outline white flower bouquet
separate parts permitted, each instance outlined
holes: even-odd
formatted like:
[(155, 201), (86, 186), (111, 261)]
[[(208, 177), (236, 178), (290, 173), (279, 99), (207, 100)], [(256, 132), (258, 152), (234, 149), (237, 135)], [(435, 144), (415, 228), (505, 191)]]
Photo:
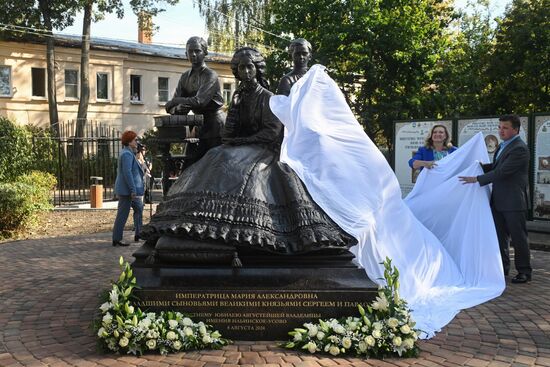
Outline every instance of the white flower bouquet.
[(117, 282), (113, 283), (110, 292), (106, 292), (103, 298), (104, 303), (100, 306), (101, 318), (95, 321), (94, 327), (101, 347), (108, 350), (121, 353), (140, 355), (147, 351), (157, 351), (164, 355), (168, 353), (197, 349), (216, 349), (228, 344), (229, 340), (222, 338), (218, 331), (214, 331), (212, 327), (201, 322), (196, 323), (181, 313), (177, 312), (145, 313), (132, 305), (134, 298), (132, 292), (136, 285), (136, 280), (128, 263), (124, 263), (122, 256), (120, 262), (122, 272)]
[(380, 288), (377, 297), (365, 310), (362, 306), (358, 305), (360, 317), (349, 317), (342, 319), (319, 320), (318, 324), (310, 323), (303, 324), (303, 328), (296, 328), (288, 334), (293, 338), (282, 346), (292, 349), (306, 350), (310, 353), (323, 352), (328, 353), (334, 356), (350, 354), (354, 355), (380, 358), (396, 356), (407, 357), (413, 357), (418, 355), (419, 350), (416, 343), (420, 331), (414, 328), (415, 324), (408, 309), (406, 301), (399, 297), (399, 273), (396, 267), (392, 268), (390, 259), (386, 258), (384, 276), (387, 285)]

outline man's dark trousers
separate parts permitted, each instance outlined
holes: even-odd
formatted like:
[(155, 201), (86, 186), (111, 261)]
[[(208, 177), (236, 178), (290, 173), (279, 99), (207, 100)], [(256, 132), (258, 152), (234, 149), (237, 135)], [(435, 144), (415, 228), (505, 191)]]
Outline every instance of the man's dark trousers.
[(532, 271), (530, 264), (530, 252), (528, 242), (526, 223), (526, 211), (497, 211), (492, 206), (492, 213), (497, 233), (504, 271), (505, 274), (508, 274), (510, 269), (509, 244), (510, 238), (514, 249), (515, 266), (518, 272), (531, 275)]

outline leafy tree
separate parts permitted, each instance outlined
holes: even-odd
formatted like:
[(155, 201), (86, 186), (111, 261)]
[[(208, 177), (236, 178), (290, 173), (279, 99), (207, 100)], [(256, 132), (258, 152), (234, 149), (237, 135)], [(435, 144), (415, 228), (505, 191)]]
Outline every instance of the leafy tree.
[(11, 0), (0, 2), (0, 22), (12, 26), (19, 26), (37, 29), (40, 33), (40, 37), (45, 38), (46, 44), (47, 78), (47, 89), (50, 125), (58, 131), (58, 115), (56, 95), (55, 72), (55, 41), (52, 34), (53, 29), (62, 29), (68, 26), (72, 25), (75, 12), (77, 0), (38, 0), (37, 4), (34, 0)]
[(251, 1), (249, 0), (197, 0), (199, 11), (205, 18), (207, 28), (210, 34), (209, 42), (213, 48), (219, 51), (231, 51), (243, 45), (249, 45), (262, 49), (263, 33), (259, 30), (264, 27), (268, 0)]
[(422, 98), (422, 104), (434, 113), (434, 117), (445, 117), (461, 115), (473, 115), (487, 113), (487, 109), (483, 104), (483, 98), (486, 92), (487, 84), (487, 69), (494, 46), (494, 30), (488, 0), (478, 0), (467, 3), (467, 11), (458, 12), (456, 20), (448, 30), (447, 46), (440, 60), (436, 63), (433, 74), (432, 83), (424, 91)]
[(548, 110), (550, 103), (550, 0), (513, 0), (497, 27), (495, 48), (487, 71), (489, 80), (486, 101), (487, 111), (501, 113), (510, 112), (523, 113), (535, 110)]
[[(89, 57), (91, 30), (91, 25), (92, 21), (99, 21), (107, 14), (116, 13), (118, 18), (123, 18), (124, 14), (124, 9), (122, 0), (81, 0), (80, 6), (84, 13), (82, 37), (81, 68), (81, 84), (80, 98), (77, 116), (77, 131), (76, 136), (82, 136), (85, 122), (87, 117), (89, 98)], [(154, 16), (164, 10), (156, 5), (163, 2), (172, 5), (176, 4), (179, 0), (131, 0), (130, 4), (134, 13), (138, 16), (138, 20), (141, 25), (145, 25)], [(151, 28), (150, 32), (154, 31)]]
[[(392, 122), (397, 119), (428, 117), (433, 111), (424, 108), (422, 101), (424, 90), (430, 86), (434, 68), (448, 44), (446, 30), (453, 18), (452, 7), (444, 0), (353, 0), (342, 2), (327, 0), (273, 0), (268, 8), (270, 22), (268, 29), (277, 34), (290, 34), (308, 39), (314, 47), (314, 61), (326, 65), (334, 79), (338, 82), (355, 114), (369, 135), (382, 145), (391, 141)], [(285, 45), (278, 39), (266, 35), (268, 42), (282, 49)]]
[[(86, 122), (89, 103), (89, 57), (91, 33), (91, 25), (92, 21), (99, 21), (107, 14), (116, 13), (118, 18), (123, 18), (124, 14), (124, 9), (122, 0), (81, 0), (80, 6), (84, 13), (81, 49), (80, 97), (77, 115), (77, 124), (75, 136), (79, 137), (83, 137)], [(155, 15), (165, 10), (156, 5), (163, 2), (171, 5), (176, 4), (179, 0), (131, 0), (130, 4), (134, 13), (138, 16), (138, 20), (141, 25), (150, 24), (150, 19)], [(74, 142), (73, 147), (75, 156), (82, 156), (82, 145), (78, 142)], [(153, 28), (148, 31), (152, 32)]]

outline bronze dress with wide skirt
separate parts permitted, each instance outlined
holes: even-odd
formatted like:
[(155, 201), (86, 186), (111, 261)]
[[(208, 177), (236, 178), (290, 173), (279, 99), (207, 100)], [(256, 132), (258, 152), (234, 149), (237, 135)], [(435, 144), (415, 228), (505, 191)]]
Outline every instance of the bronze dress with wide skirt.
[(282, 134), (282, 124), (272, 113), (269, 107), (270, 92), (258, 84), (247, 90), (242, 88), (235, 93), (228, 115), (223, 136), (224, 144), (209, 150), (203, 158), (186, 169), (171, 187), (165, 200), (159, 204), (156, 213), (142, 231), (142, 237), (150, 241), (165, 235), (204, 241), (229, 244), (239, 247), (249, 247), (282, 254), (298, 254), (323, 249), (347, 249), (357, 241), (338, 227), (311, 198), (302, 182), (290, 167), (279, 161), (279, 150)]

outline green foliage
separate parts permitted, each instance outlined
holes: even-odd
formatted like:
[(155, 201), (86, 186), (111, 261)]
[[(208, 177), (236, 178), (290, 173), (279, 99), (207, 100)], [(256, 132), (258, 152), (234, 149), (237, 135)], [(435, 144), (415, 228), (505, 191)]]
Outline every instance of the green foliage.
[(494, 31), (488, 2), (484, 0), (480, 0), (468, 4), (466, 11), (461, 13), (452, 26), (460, 32), (450, 32), (448, 40), (448, 47), (442, 55), (441, 59), (435, 66), (431, 85), (425, 89), (422, 98), (422, 103), (428, 111), (432, 111), (433, 117), (441, 118), (460, 115), (465, 116), (477, 115), (486, 113), (493, 114), (494, 112), (488, 111), (483, 100), (486, 91), (487, 81), (487, 70), (494, 44)]
[[(314, 61), (327, 66), (331, 75), (340, 86), (357, 118), (369, 135), (379, 143), (390, 140), (393, 120), (429, 116), (432, 112), (424, 109), (421, 96), (431, 83), (432, 72), (447, 44), (446, 30), (453, 17), (452, 8), (438, 0), (366, 0), (355, 0), (343, 2), (324, 0), (275, 0), (270, 3), (269, 12), (272, 23), (267, 26), (274, 34), (291, 34), (308, 39), (312, 44)], [(278, 38), (267, 36), (268, 42), (281, 50), (288, 46)], [(282, 55), (275, 55), (278, 60), (283, 59)]]
[[(466, 12), (456, 12), (450, 2), (435, 0), (354, 0), (342, 2), (307, 0), (272, 0), (265, 8), (266, 28), (274, 34), (306, 38), (313, 44), (313, 62), (327, 66), (331, 75), (340, 86), (356, 116), (367, 132), (381, 146), (390, 141), (393, 120), (413, 118), (438, 118), (470, 115), (529, 112), (533, 110), (546, 110), (550, 104), (550, 0), (514, 0), (495, 29), (487, 0), (470, 0)], [(279, 50), (269, 54), (268, 61), (272, 85), (277, 85), (278, 80), (291, 66), (289, 57), (284, 50), (289, 45), (279, 38), (267, 35), (265, 41), (270, 46)]]
[(46, 172), (56, 175), (59, 162), (58, 157), (58, 153), (59, 145), (56, 141), (51, 129), (46, 129), (30, 125), (26, 125), (25, 127), (32, 137), (31, 139), (32, 143), (31, 162), (30, 169)]
[[(152, 177), (162, 177), (162, 160), (159, 156), (161, 155), (158, 144), (154, 141), (158, 135), (158, 131), (152, 128), (143, 133), (142, 136), (141, 141), (147, 148), (149, 158), (152, 164)], [(176, 144), (172, 144), (173, 147)]]
[(25, 127), (16, 125), (16, 124), (4, 117), (0, 117), (0, 152), (3, 152), (0, 155), (0, 182), (6, 182), (11, 181), (23, 173), (28, 171), (32, 163), (32, 135)]
[(264, 51), (262, 44), (264, 35), (257, 28), (262, 28), (266, 17), (266, 4), (269, 2), (265, 0), (254, 1), (244, 0), (198, 0), (197, 2), (200, 14), (204, 16), (209, 34), (209, 43), (213, 49), (219, 52), (232, 52), (238, 47), (246, 44)]
[[(13, 0), (11, 1), (4, 1), (0, 2), (0, 22), (6, 24), (36, 28), (43, 30), (62, 29), (73, 24), (78, 0), (52, 0), (46, 1), (42, 0), (38, 1), (30, 0)], [(46, 12), (52, 27), (49, 29), (44, 21), (45, 14)], [(22, 34), (16, 32), (14, 35)]]
[(488, 110), (501, 113), (513, 111), (517, 113), (523, 113), (535, 110), (548, 110), (550, 103), (550, 0), (513, 0), (505, 13), (504, 17), (498, 21), (495, 46), (487, 72), (488, 78), (486, 102)]
[(9, 182), (15, 180), (15, 178), (32, 170), (48, 172), (52, 174), (56, 174), (57, 168), (57, 151), (58, 147), (49, 129), (43, 129), (29, 125), (19, 126), (6, 118), (0, 117), (0, 149), (4, 154), (0, 154), (0, 182)]
[(47, 173), (36, 171), (31, 171), (30, 173), (19, 176), (12, 182), (0, 182), (0, 238), (9, 237), (22, 230), (30, 227), (36, 224), (38, 211), (47, 210), (53, 207), (51, 203), (52, 191), (56, 184), (55, 177)]

